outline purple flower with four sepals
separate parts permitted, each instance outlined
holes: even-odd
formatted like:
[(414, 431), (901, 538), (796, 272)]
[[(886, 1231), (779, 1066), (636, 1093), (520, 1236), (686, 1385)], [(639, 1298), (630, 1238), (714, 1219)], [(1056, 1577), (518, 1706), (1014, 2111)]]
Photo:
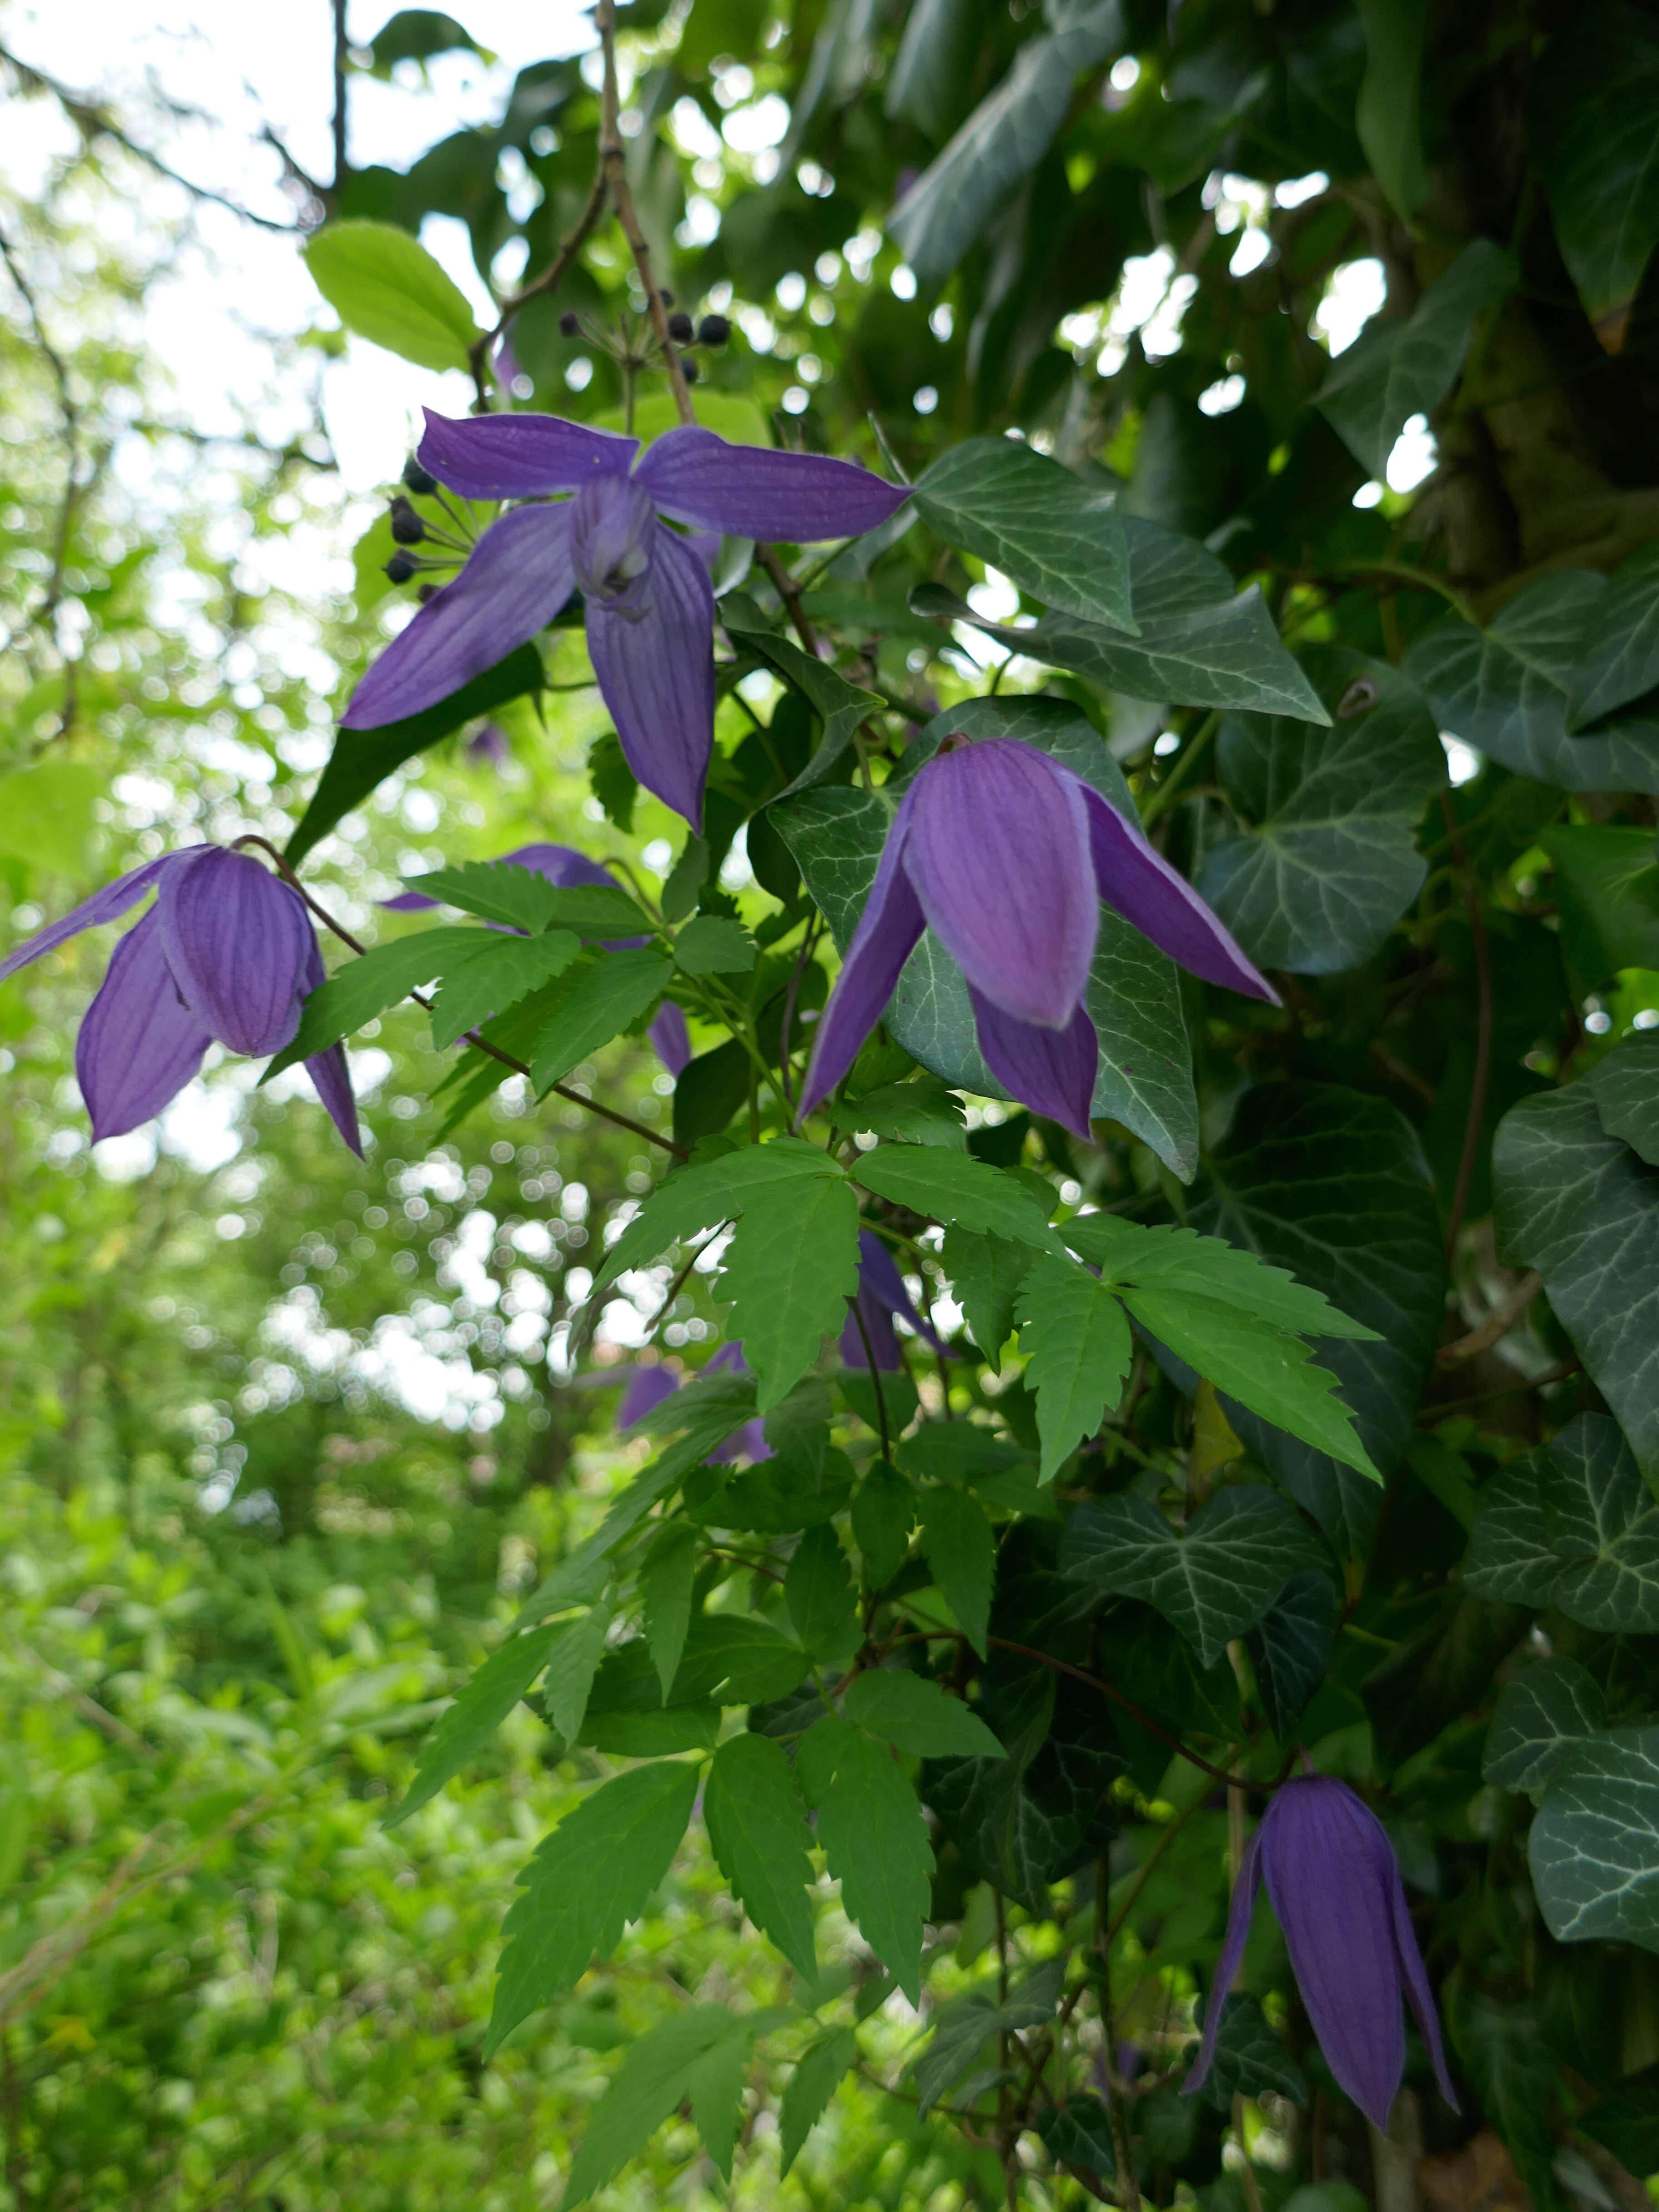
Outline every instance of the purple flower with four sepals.
[(1401, 1994), (1415, 2015), (1442, 2093), (1455, 2111), (1458, 2103), (1449, 2077), (1435, 2002), (1415, 1936), (1396, 1860), (1382, 1824), (1346, 1783), (1328, 1776), (1305, 1775), (1289, 1779), (1275, 1794), (1245, 1853), (1236, 1883), (1223, 1951), (1215, 1968), (1198, 2060), (1183, 2086), (1187, 2094), (1200, 2088), (1212, 2063), (1226, 1996), (1244, 1951), (1258, 1881), (1265, 1881), (1310, 2020), (1337, 2082), (1379, 2129), (1384, 2130), (1406, 2063)]
[[(533, 842), (498, 856), (502, 863), (522, 866), (561, 888), (574, 885), (613, 885), (615, 878), (605, 866), (573, 848), (549, 842)], [(687, 1025), (683, 1011), (671, 1001), (665, 1001), (648, 1028), (647, 1038), (667, 1072), (677, 1078), (692, 1057)], [(408, 912), (433, 908), (441, 902), (427, 895), (410, 890), (380, 902), (386, 910)], [(635, 938), (613, 941), (606, 949), (622, 949), (645, 945), (649, 939)], [(492, 927), (506, 930), (506, 925), (491, 924)]]
[[(866, 1368), (873, 1361), (877, 1371), (896, 1372), (902, 1365), (894, 1317), (902, 1317), (941, 1355), (945, 1349), (933, 1327), (917, 1313), (898, 1268), (890, 1251), (873, 1231), (863, 1230), (860, 1236), (859, 1286), (855, 1301), (864, 1332), (850, 1310), (839, 1343), (843, 1366)], [(868, 1334), (869, 1355), (866, 1352), (865, 1335)]]
[[(118, 878), (0, 960), (1, 981), (89, 928), (116, 921), (155, 889), (156, 905), (118, 945), (76, 1038), (76, 1075), (97, 1140), (128, 1133), (159, 1114), (196, 1074), (209, 1043), (217, 1041), (238, 1054), (258, 1058), (282, 1050), (298, 1030), (301, 999), (325, 979), (323, 963), (303, 902), (287, 884), (247, 854), (206, 844), (153, 860)], [(343, 1049), (337, 1044), (304, 1062), (319, 1096), (345, 1141), (361, 1157), (362, 1145)]]
[(638, 441), (532, 413), (454, 421), (428, 412), (418, 460), (438, 481), (470, 500), (526, 499), (483, 532), (460, 574), (423, 607), (359, 684), (343, 720), (348, 728), (372, 728), (404, 719), (450, 695), (546, 626), (579, 586), (585, 599), (586, 638), (596, 678), (637, 780), (701, 830), (703, 788), (713, 744), (714, 599), (706, 561), (663, 517), (708, 532), (801, 544), (860, 535), (890, 518), (907, 493), (844, 460), (731, 445), (705, 429), (686, 426), (659, 437), (634, 468)]
[(869, 896), (817, 1035), (800, 1109), (806, 1115), (843, 1079), (888, 1003), (912, 950), (929, 926), (965, 975), (981, 1050), (992, 1075), (1011, 1097), (1086, 1138), (1098, 1058), (1097, 1037), (1083, 1001), (1095, 949), (1102, 899), (1172, 957), (1205, 979), (1277, 1004), (1276, 995), (1201, 898), (1128, 819), (1067, 768), (1038, 750), (1012, 740), (951, 738), (919, 770), (897, 809)]

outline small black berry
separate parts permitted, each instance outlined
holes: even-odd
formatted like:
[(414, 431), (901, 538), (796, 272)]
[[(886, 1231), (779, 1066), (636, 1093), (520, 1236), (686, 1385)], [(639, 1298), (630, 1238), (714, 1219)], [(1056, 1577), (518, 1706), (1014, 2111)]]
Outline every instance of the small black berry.
[(422, 584), (417, 587), (416, 597), (420, 605), (424, 605), (431, 601), (437, 594), (441, 586), (434, 583), (427, 582)]
[(416, 574), (416, 565), (415, 556), (406, 551), (399, 550), (385, 565), (384, 572), (393, 585), (399, 585), (408, 581)]
[(420, 544), (427, 535), (426, 526), (421, 517), (406, 499), (400, 497), (393, 501), (390, 515), (392, 534), (398, 545), (407, 546)]
[(698, 380), (700, 374), (698, 365), (695, 361), (686, 360), (681, 364), (684, 379), (688, 386), (694, 384)]
[(666, 326), (670, 337), (677, 345), (685, 345), (693, 342), (694, 326), (690, 317), (683, 311), (677, 311), (668, 318)]
[(436, 492), (438, 486), (436, 480), (412, 455), (406, 462), (403, 472), (403, 482), (409, 490), (421, 495), (429, 495)]
[(697, 326), (696, 335), (697, 343), (711, 347), (723, 346), (730, 339), (732, 325), (728, 319), (723, 315), (711, 314), (703, 317)]
[(579, 329), (579, 317), (574, 310), (566, 309), (559, 317), (559, 328), (562, 335), (568, 337), (575, 336)]
[(671, 308), (674, 306), (674, 296), (671, 290), (665, 289), (659, 290), (659, 298), (663, 306)]

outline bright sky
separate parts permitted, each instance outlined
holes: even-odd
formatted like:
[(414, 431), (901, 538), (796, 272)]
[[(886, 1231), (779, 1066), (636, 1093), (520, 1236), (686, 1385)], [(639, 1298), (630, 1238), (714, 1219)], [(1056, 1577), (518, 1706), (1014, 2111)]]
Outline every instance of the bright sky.
[[(268, 122), (307, 172), (326, 177), (331, 167), (331, 15), (326, 0), (290, 0), (279, 9), (230, 0), (15, 0), (3, 19), (9, 49), (70, 87), (102, 99), (179, 172), (270, 216), (290, 216), (276, 154), (258, 143)], [(270, 357), (260, 335), (295, 332), (318, 319), (318, 298), (297, 256), (297, 242), (207, 208), (201, 217), (201, 251), (186, 255), (145, 303), (153, 343), (176, 380), (180, 416), (210, 429), (237, 427), (239, 408), (270, 391)], [(597, 41), (577, 0), (464, 0), (459, 15), (497, 61), (447, 56), (434, 65), (429, 90), (353, 77), (350, 103), (353, 161), (404, 167), (441, 137), (495, 115), (518, 69), (532, 61), (587, 49)], [(348, 357), (325, 374), (325, 416), (349, 490), (370, 492), (398, 474), (421, 404), (465, 411), (466, 380), (422, 372), (354, 340)], [(64, 119), (46, 102), (9, 104), (3, 164), (14, 187), (27, 194), (65, 141)], [(459, 222), (429, 222), (422, 238), (482, 310), (484, 301)], [(391, 0), (352, 0), (349, 35), (366, 46), (395, 9)], [(261, 431), (285, 438), (296, 426), (279, 392)]]

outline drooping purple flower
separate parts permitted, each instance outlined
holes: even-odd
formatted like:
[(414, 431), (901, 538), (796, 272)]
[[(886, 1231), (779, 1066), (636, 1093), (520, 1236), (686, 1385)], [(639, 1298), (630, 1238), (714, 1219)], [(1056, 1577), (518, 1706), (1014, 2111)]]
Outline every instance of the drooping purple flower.
[(865, 1346), (865, 1334), (878, 1371), (896, 1372), (901, 1364), (898, 1340), (893, 1324), (894, 1316), (901, 1316), (939, 1352), (945, 1350), (933, 1327), (917, 1313), (891, 1253), (873, 1231), (865, 1229), (860, 1235), (859, 1286), (855, 1302), (864, 1325), (864, 1334), (850, 1310), (840, 1339), (840, 1354), (843, 1366), (863, 1368), (871, 1363)]
[(1198, 2091), (1211, 2069), (1226, 1996), (1243, 1954), (1258, 1880), (1264, 1880), (1311, 2024), (1337, 2082), (1381, 2130), (1384, 2130), (1406, 2061), (1401, 1994), (1415, 2015), (1443, 2094), (1455, 2110), (1434, 2000), (1413, 1930), (1397, 1863), (1381, 1822), (1346, 1784), (1334, 1778), (1308, 1774), (1290, 1779), (1277, 1791), (1244, 1856), (1236, 1886), (1222, 1954), (1215, 1968), (1198, 2060), (1183, 2087), (1187, 2094)]
[(648, 1027), (647, 1037), (667, 1073), (678, 1079), (692, 1057), (688, 1026), (683, 1009), (671, 1000), (665, 1000)]
[(680, 1379), (673, 1370), (659, 1364), (634, 1366), (629, 1372), (615, 1422), (619, 1431), (629, 1429), (677, 1391)]
[(1083, 1002), (1096, 943), (1102, 899), (1176, 960), (1206, 979), (1277, 1004), (1275, 994), (1200, 897), (1127, 818), (1067, 768), (1036, 749), (1010, 739), (951, 740), (919, 770), (896, 814), (868, 898), (817, 1031), (801, 1109), (809, 1113), (844, 1077), (884, 1011), (915, 945), (930, 926), (967, 979), (981, 1052), (994, 1077), (1012, 1097), (1086, 1138), (1098, 1056), (1097, 1037)]
[(633, 469), (638, 441), (532, 413), (454, 421), (429, 412), (418, 460), (437, 480), (468, 499), (534, 501), (502, 516), (483, 533), (460, 574), (427, 604), (362, 678), (344, 715), (346, 727), (372, 728), (407, 717), (453, 692), (544, 627), (580, 586), (592, 668), (636, 778), (700, 830), (703, 787), (714, 738), (713, 589), (705, 560), (664, 518), (706, 532), (801, 544), (862, 534), (896, 513), (906, 492), (843, 460), (727, 444), (711, 432), (688, 425), (664, 434)]
[[(289, 885), (246, 854), (204, 844), (162, 856), (120, 877), (0, 960), (0, 981), (88, 928), (115, 921), (155, 888), (157, 904), (118, 946), (76, 1040), (76, 1073), (97, 1139), (126, 1133), (160, 1112), (196, 1074), (208, 1044), (216, 1040), (240, 1054), (261, 1057), (281, 1049), (296, 1033), (301, 999), (325, 979), (323, 963), (303, 902)], [(305, 1061), (319, 1095), (349, 1146), (361, 1155), (362, 1146), (343, 1051), (337, 1044)]]
[(489, 765), (498, 769), (505, 766), (511, 757), (511, 745), (504, 732), (494, 722), (485, 722), (467, 741), (465, 748), (468, 759), (476, 763)]
[[(661, 1364), (635, 1366), (629, 1372), (616, 1423), (620, 1431), (634, 1425), (674, 1394), (683, 1379)], [(765, 1437), (763, 1419), (758, 1417), (748, 1422), (706, 1455), (710, 1464), (729, 1464), (741, 1457), (756, 1463), (774, 1456), (773, 1448)], [(744, 1358), (741, 1341), (724, 1345), (701, 1370), (703, 1374), (728, 1372), (747, 1376), (750, 1371)]]

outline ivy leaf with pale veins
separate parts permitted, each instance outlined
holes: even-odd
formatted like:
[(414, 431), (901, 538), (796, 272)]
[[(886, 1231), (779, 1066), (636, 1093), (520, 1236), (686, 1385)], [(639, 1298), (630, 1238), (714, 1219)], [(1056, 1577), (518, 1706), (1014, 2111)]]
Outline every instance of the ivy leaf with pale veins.
[(1322, 1568), (1311, 1568), (1288, 1582), (1249, 1633), (1247, 1644), (1269, 1722), (1281, 1744), (1293, 1741), (1298, 1722), (1328, 1668), (1341, 1614), (1341, 1598), (1329, 1574)]
[(716, 1751), (704, 1791), (703, 1811), (717, 1863), (751, 1919), (809, 1982), (817, 1979), (811, 1888), (814, 1875), (810, 1856), (812, 1839), (793, 1772), (783, 1750), (769, 1737), (747, 1732), (731, 1738)]
[(1267, 2021), (1258, 1999), (1246, 1993), (1227, 1995), (1211, 2075), (1202, 2094), (1215, 2110), (1230, 2112), (1235, 2094), (1253, 2098), (1271, 2092), (1305, 2108), (1310, 2101), (1307, 2079)]
[(1566, 1425), (1552, 1441), (1514, 1462), (1481, 1492), (1462, 1571), (1463, 1586), (1477, 1595), (1540, 1608), (1553, 1605), (1585, 1626), (1611, 1635), (1659, 1632), (1659, 1509), (1618, 1426), (1602, 1415), (1584, 1415)]
[(1659, 1033), (1634, 1031), (1595, 1065), (1587, 1078), (1602, 1127), (1608, 1135), (1622, 1139), (1650, 1166), (1659, 1167)]
[(1606, 1727), (1605, 1699), (1599, 1686), (1583, 1667), (1570, 1659), (1559, 1656), (1534, 1662), (1503, 1688), (1486, 1739), (1482, 1764), (1483, 1779), (1503, 1789), (1540, 1796), (1566, 1753)]
[(1097, 1434), (1106, 1410), (1116, 1407), (1133, 1357), (1133, 1340), (1121, 1304), (1086, 1267), (1042, 1254), (1033, 1260), (1017, 1297), (1021, 1347), (1027, 1356), (1025, 1382), (1036, 1393), (1038, 1431), (1042, 1443), (1039, 1480), (1049, 1482), (1078, 1444)]
[(1659, 1478), (1659, 1173), (1602, 1127), (1595, 1092), (1585, 1084), (1535, 1095), (1510, 1110), (1498, 1127), (1493, 1146), (1494, 1218), (1500, 1258), (1513, 1267), (1536, 1268), (1552, 1308), (1618, 1419), (1644, 1474)]
[(1085, 1500), (1067, 1526), (1061, 1557), (1065, 1573), (1103, 1595), (1135, 1597), (1149, 1602), (1189, 1641), (1207, 1668), (1224, 1653), (1228, 1641), (1253, 1627), (1294, 1576), (1321, 1561), (1318, 1545), (1294, 1506), (1279, 1493), (1259, 1485), (1240, 1485), (1218, 1492), (1179, 1532), (1146, 1499), (1129, 1497)]
[(744, 593), (733, 592), (722, 601), (720, 619), (739, 649), (746, 648), (769, 661), (805, 698), (823, 725), (821, 739), (807, 765), (785, 789), (787, 796), (819, 783), (832, 773), (860, 724), (871, 714), (882, 713), (886, 702), (879, 696), (851, 684), (827, 662), (811, 656), (770, 626), (761, 611)]
[(1538, 161), (1560, 249), (1599, 340), (1611, 355), (1622, 350), (1632, 303), (1659, 235), (1659, 33), (1648, 14), (1620, 0), (1601, 0), (1569, 10), (1538, 66), (1534, 118)]
[(505, 1945), (483, 2056), (489, 2057), (519, 2021), (574, 1984), (595, 1957), (609, 1957), (629, 1920), (638, 1917), (668, 1870), (690, 1819), (698, 1780), (696, 1765), (665, 1761), (634, 1768), (595, 1790), (544, 1839), (521, 1876), (521, 1891), (504, 1922)]
[(817, 1805), (817, 1836), (826, 1852), (830, 1874), (841, 1883), (843, 1908), (914, 2005), (920, 2002), (922, 1928), (929, 1909), (933, 1856), (917, 1795), (887, 1748), (842, 1720), (830, 1717), (816, 1723), (803, 1741), (799, 1756), (803, 1784)]
[(1134, 635), (1127, 537), (1113, 490), (1088, 483), (1030, 446), (1000, 437), (980, 437), (951, 447), (930, 465), (914, 487), (912, 497), (921, 519), (946, 543), (980, 557), (1054, 610)]
[(398, 1826), (424, 1804), (482, 1751), (542, 1671), (555, 1639), (563, 1632), (556, 1625), (510, 1638), (475, 1674), (436, 1723), (407, 1794), (386, 1821), (388, 1827)]
[(1552, 1778), (1528, 1836), (1528, 1859), (1539, 1905), (1552, 1934), (1561, 1942), (1620, 1941), (1659, 1952), (1659, 1727), (1623, 1729), (1595, 1735), (1568, 1752)]

